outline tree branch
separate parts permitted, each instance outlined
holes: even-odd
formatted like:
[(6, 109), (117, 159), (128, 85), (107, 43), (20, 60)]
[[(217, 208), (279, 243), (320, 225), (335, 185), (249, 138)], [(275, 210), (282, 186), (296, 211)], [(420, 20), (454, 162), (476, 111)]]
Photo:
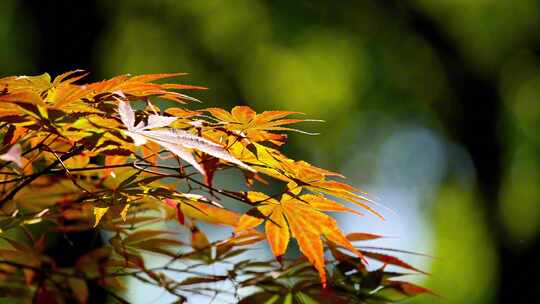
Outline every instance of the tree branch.
[(21, 183), (6, 195), (0, 202), (0, 208), (2, 208), (4, 204), (13, 199), (16, 194), (26, 186), (31, 183), (40, 176), (46, 174), (52, 170), (63, 161), (64, 161), (76, 155), (84, 149), (82, 145), (74, 148), (63, 155), (58, 159), (50, 165), (38, 173), (30, 176)]

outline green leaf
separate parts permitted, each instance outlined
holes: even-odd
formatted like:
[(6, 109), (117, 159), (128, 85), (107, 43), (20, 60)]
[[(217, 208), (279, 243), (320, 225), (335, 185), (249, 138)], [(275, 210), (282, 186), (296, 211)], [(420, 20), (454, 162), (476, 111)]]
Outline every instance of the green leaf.
[(287, 293), (287, 294), (284, 299), (283, 304), (290, 304), (294, 303), (291, 301), (293, 301), (293, 297), (292, 293)]
[(273, 304), (279, 300), (280, 298), (280, 296), (278, 295), (273, 295), (271, 298), (264, 302), (264, 304)]
[(320, 302), (318, 302), (314, 299), (306, 294), (302, 292), (296, 292), (294, 295), (298, 302), (304, 304), (317, 304)]

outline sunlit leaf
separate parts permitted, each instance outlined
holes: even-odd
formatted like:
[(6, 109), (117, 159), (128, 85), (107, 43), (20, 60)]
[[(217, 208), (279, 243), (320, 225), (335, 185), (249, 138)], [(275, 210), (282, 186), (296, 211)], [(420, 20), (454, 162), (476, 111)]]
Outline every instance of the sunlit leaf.
[(268, 221), (266, 221), (265, 229), (270, 246), (274, 255), (279, 258), (285, 253), (290, 239), (289, 228), (286, 222), (282, 212), (281, 207), (276, 206), (270, 216)]
[(101, 220), (107, 211), (108, 211), (109, 207), (94, 207), (93, 210), (95, 221), (93, 226), (94, 228), (98, 226)]
[(311, 264), (316, 268), (320, 275), (320, 279), (324, 287), (326, 284), (326, 271), (324, 266), (323, 247), (319, 232), (317, 229), (313, 229), (313, 225), (308, 220), (309, 216), (298, 214), (291, 205), (285, 207), (285, 212), (292, 234), (297, 241), (301, 252), (305, 255)]
[(137, 146), (145, 144), (149, 140), (154, 141), (187, 162), (204, 175), (207, 174), (203, 168), (195, 159), (192, 154), (191, 149), (195, 149), (237, 165), (247, 170), (254, 171), (253, 169), (231, 155), (219, 145), (207, 139), (192, 134), (180, 129), (171, 129), (151, 130), (149, 129), (160, 128), (167, 126), (174, 121), (177, 117), (164, 117), (156, 115), (150, 115), (147, 126), (140, 122), (135, 126), (135, 115), (133, 110), (127, 102), (119, 101), (118, 110), (122, 121), (127, 129), (126, 134), (132, 138)]
[(346, 236), (348, 240), (353, 241), (363, 241), (376, 239), (384, 237), (376, 234), (366, 233), (361, 233), (355, 232), (357, 233), (350, 233)]
[[(121, 280), (128, 277), (165, 289), (181, 302), (187, 301), (185, 295), (215, 293), (216, 300), (221, 292), (208, 283), (221, 282), (232, 288), (231, 294), (243, 294), (237, 288), (252, 287), (255, 293), (245, 298), (260, 303), (368, 302), (381, 304), (391, 292), (397, 294), (401, 299), (431, 291), (407, 282), (393, 281), (406, 273), (386, 271), (387, 264), (422, 273), (413, 266), (395, 257), (380, 253), (389, 249), (366, 246), (353, 246), (351, 242), (378, 239), (381, 235), (366, 233), (344, 234), (329, 213), (338, 212), (360, 215), (370, 213), (382, 218), (376, 209), (377, 203), (360, 190), (340, 180), (342, 175), (287, 156), (279, 147), (285, 143), (288, 131), (308, 133), (289, 127), (293, 124), (310, 120), (290, 117), (301, 113), (285, 111), (266, 111), (258, 114), (248, 106), (236, 106), (230, 112), (220, 108), (188, 109), (182, 103), (197, 100), (177, 91), (199, 89), (203, 87), (172, 83), (163, 83), (163, 79), (183, 75), (177, 74), (122, 75), (94, 83), (81, 83), (87, 73), (77, 70), (61, 74), (52, 80), (48, 74), (0, 78), (1, 169), (2, 177), (0, 228), (6, 248), (0, 248), (0, 282), (27, 289), (32, 292), (21, 292), (20, 301), (88, 302), (94, 286), (99, 286), (120, 302), (125, 302), (113, 292), (124, 287)], [(103, 238), (102, 246), (81, 257), (75, 262), (52, 260), (45, 237), (37, 237), (35, 228), (27, 225), (41, 223), (38, 235), (48, 235), (49, 229), (66, 234), (65, 241), (71, 246), (70, 232), (88, 232), (90, 221), (105, 232), (92, 230), (96, 239)], [(213, 229), (227, 229), (227, 237), (211, 241), (197, 225), (201, 222), (228, 226)], [(230, 169), (241, 169), (247, 187), (225, 187), (233, 182), (223, 180), (235, 175), (222, 172)], [(259, 242), (266, 240), (276, 259), (252, 259), (246, 252), (259, 254)], [(297, 259), (285, 258), (291, 239), (296, 240), (301, 256)], [(366, 265), (365, 257), (383, 263), (380, 268), (371, 271)], [(171, 231), (160, 228), (174, 218), (182, 225)], [(16, 229), (24, 233), (24, 241), (4, 237)], [(175, 107), (154, 101), (159, 98), (177, 102)], [(211, 274), (200, 267), (211, 267), (224, 264)], [(183, 239), (186, 228), (191, 230), (191, 241)], [(148, 255), (161, 258), (148, 263)], [(233, 201), (244, 206), (233, 206)], [(211, 233), (213, 238), (222, 233)], [(233, 210), (246, 210), (243, 214)]]
[(127, 220), (128, 211), (130, 206), (130, 204), (126, 204), (123, 208), (121, 212), (120, 213), (121, 217), (124, 222)]

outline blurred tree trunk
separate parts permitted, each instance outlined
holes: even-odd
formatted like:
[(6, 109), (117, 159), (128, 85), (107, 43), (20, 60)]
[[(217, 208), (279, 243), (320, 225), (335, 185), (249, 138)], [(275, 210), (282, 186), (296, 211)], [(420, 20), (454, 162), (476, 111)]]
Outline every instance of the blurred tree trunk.
[(438, 109), (441, 119), (454, 138), (464, 146), (470, 154), (476, 169), (481, 206), (488, 223), (488, 230), (492, 233), (498, 260), (498, 268), (495, 297), (497, 303), (531, 303), (540, 297), (540, 281), (535, 277), (540, 271), (537, 257), (540, 251), (540, 238), (536, 239), (522, 248), (516, 248), (509, 240), (499, 216), (499, 197), (503, 175), (502, 157), (505, 145), (499, 131), (502, 111), (502, 104), (498, 86), (498, 74), (483, 75), (470, 64), (459, 51), (450, 38), (448, 38), (435, 21), (404, 4), (394, 1), (393, 8), (401, 13), (413, 29), (431, 44), (443, 64), (448, 79), (459, 109), (456, 114), (451, 115), (442, 107)]
[[(89, 77), (95, 79), (95, 75), (99, 73), (99, 67), (96, 63), (94, 48), (104, 26), (104, 16), (99, 10), (98, 4), (94, 1), (50, 1), (33, 0), (18, 2), (22, 10), (31, 16), (23, 22), (35, 22), (29, 25), (35, 32), (27, 33), (32, 40), (32, 50), (33, 58), (28, 58), (40, 73), (47, 72), (53, 77), (64, 72), (77, 69), (82, 69), (93, 72)], [(47, 249), (47, 253), (53, 257), (59, 266), (73, 266), (79, 257), (103, 244), (97, 231), (85, 231), (74, 233), (66, 233), (55, 237), (56, 241), (53, 246)], [(89, 303), (104, 303), (106, 299), (106, 294), (97, 284), (89, 284)]]

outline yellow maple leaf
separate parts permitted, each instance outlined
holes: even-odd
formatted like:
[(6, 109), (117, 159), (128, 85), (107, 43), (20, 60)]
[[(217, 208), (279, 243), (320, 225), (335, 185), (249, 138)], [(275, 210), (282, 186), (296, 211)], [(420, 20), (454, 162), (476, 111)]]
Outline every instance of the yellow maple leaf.
[(109, 207), (93, 207), (93, 212), (95, 219), (94, 228), (97, 227), (103, 217), (107, 211), (108, 211)]
[(322, 284), (326, 285), (326, 273), (324, 265), (324, 250), (321, 236), (330, 242), (348, 250), (363, 258), (362, 253), (355, 248), (341, 231), (334, 219), (320, 211), (346, 211), (356, 213), (354, 210), (344, 207), (339, 204), (321, 196), (309, 194), (299, 196), (300, 188), (283, 195), (280, 201), (257, 192), (247, 192), (247, 198), (254, 202), (261, 202), (256, 208), (257, 212), (249, 212), (241, 217), (236, 228), (236, 232), (254, 228), (266, 221), (265, 232), (273, 254), (279, 259), (286, 251), (291, 236), (297, 240), (301, 252), (316, 269), (319, 273)]

